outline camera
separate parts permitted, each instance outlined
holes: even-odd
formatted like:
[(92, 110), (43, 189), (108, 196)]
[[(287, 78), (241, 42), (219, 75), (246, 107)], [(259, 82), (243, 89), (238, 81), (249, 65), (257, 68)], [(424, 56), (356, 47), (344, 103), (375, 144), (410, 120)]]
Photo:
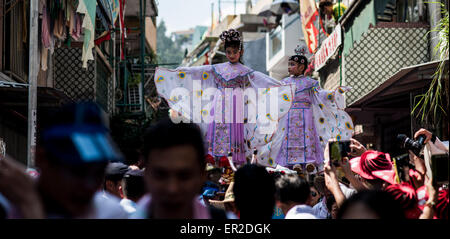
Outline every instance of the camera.
[(400, 145), (400, 148), (408, 150), (411, 150), (415, 155), (419, 157), (421, 151), (424, 146), (424, 141), (426, 138), (426, 136), (424, 135), (419, 135), (417, 140), (414, 140), (407, 137), (406, 135), (402, 134), (398, 134), (397, 137), (397, 139)]

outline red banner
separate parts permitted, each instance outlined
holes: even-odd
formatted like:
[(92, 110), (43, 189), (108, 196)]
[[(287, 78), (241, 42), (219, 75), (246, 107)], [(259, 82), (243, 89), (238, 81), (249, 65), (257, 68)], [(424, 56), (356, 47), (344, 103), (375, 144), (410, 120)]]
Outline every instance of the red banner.
[(306, 31), (305, 39), (310, 53), (315, 53), (316, 50), (318, 46), (318, 42), (317, 37), (319, 33), (318, 29), (315, 27), (314, 22), (316, 19), (318, 15), (318, 14), (317, 10), (314, 15), (310, 18), (309, 22), (305, 25), (305, 33)]
[(319, 32), (314, 23), (317, 18), (319, 14), (314, 0), (299, 0), (301, 20), (302, 20), (302, 29), (304, 34), (305, 40), (306, 43), (310, 52), (311, 53), (315, 53), (316, 50), (318, 46), (318, 42), (317, 37), (319, 33)]

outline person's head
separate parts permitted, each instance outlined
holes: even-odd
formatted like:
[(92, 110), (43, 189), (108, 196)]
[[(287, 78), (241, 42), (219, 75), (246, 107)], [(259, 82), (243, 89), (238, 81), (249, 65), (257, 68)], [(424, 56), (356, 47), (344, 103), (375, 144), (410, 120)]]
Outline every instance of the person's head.
[(388, 153), (386, 153), (370, 150), (368, 150), (359, 157), (356, 157), (350, 160), (351, 168), (353, 172), (359, 175), (363, 184), (368, 188), (378, 190), (386, 188), (389, 185), (395, 183), (395, 172), (393, 168), (390, 156)]
[(282, 2), (280, 7), (282, 8), (284, 13), (289, 13), (293, 10), (292, 9), (289, 5), (288, 3), (284, 2)]
[(129, 170), (129, 166), (126, 165), (120, 162), (112, 162), (107, 165), (105, 172), (104, 190), (109, 193), (119, 198), (122, 198), (120, 191), (120, 188), (122, 180), (126, 172)]
[(142, 170), (129, 170), (124, 176), (122, 180), (120, 190), (123, 198), (126, 198), (135, 202), (137, 202), (145, 193), (146, 192), (144, 179), (144, 171)]
[(38, 137), (36, 159), (36, 165), (40, 172), (38, 183), (45, 205), (49, 202), (53, 208), (58, 208), (51, 213), (64, 214), (69, 217), (75, 217), (87, 212), (90, 207), (93, 196), (101, 187), (105, 173), (105, 167), (110, 160), (124, 160), (116, 148), (109, 135), (103, 112), (95, 103), (80, 103), (65, 106), (61, 108), (44, 118), (40, 124), (42, 131), (38, 130)]
[(275, 183), (273, 177), (268, 173), (264, 167), (259, 166), (252, 164), (247, 164), (237, 170), (235, 174), (234, 186), (233, 190), (235, 197), (235, 203), (236, 207), (240, 213), (240, 218), (245, 219), (251, 218), (260, 219), (271, 219), (275, 205)]
[(408, 184), (407, 183), (403, 183), (401, 184), (393, 184), (388, 186), (385, 190), (387, 192), (397, 201), (400, 203), (405, 213), (405, 216), (409, 219), (418, 219), (421, 213), (419, 208), (418, 205), (418, 201), (416, 192), (414, 188)]
[(313, 182), (309, 183), (310, 187), (311, 198), (310, 199), (309, 205), (312, 206), (316, 205), (319, 201), (321, 197), (321, 195), (316, 188), (315, 188), (313, 183), (311, 183)]
[(337, 218), (340, 219), (405, 219), (405, 216), (401, 206), (390, 194), (384, 191), (374, 190), (368, 190), (366, 191), (361, 191), (353, 195), (345, 201), (338, 211)]
[(323, 175), (317, 175), (314, 179), (313, 183), (314, 185), (314, 186), (321, 195), (322, 196), (326, 196), (331, 194), (331, 193), (326, 187), (325, 183), (325, 179)]
[(326, 198), (326, 205), (327, 209), (331, 216), (331, 219), (335, 219), (337, 218), (338, 208), (337, 203), (333, 195), (331, 195)]
[(220, 38), (224, 43), (224, 47), (227, 59), (232, 63), (238, 63), (243, 55), (243, 45), (240, 34), (239, 32), (233, 29), (230, 29), (230, 30), (222, 32), (221, 36), (220, 34)]
[(278, 178), (275, 183), (276, 187), (276, 198), (278, 207), (282, 209), (285, 214), (294, 206), (304, 204), (308, 204), (311, 200), (311, 194), (310, 187), (307, 181), (295, 175), (289, 174), (291, 175), (284, 175)]
[(223, 201), (213, 200), (208, 200), (208, 203), (212, 206), (217, 208), (222, 209), (228, 212), (231, 212), (237, 215), (238, 214), (238, 210), (236, 209), (235, 202), (235, 197), (233, 191), (234, 186), (234, 182), (231, 182), (229, 186), (227, 188)]
[(208, 180), (215, 183), (219, 183), (219, 181), (222, 175), (222, 170), (219, 168), (217, 168), (212, 166), (208, 166), (210, 167), (207, 167), (207, 180)]
[(144, 168), (144, 161), (143, 156), (139, 149), (133, 148), (129, 149), (123, 149), (123, 151), (122, 151), (124, 155), (126, 160), (125, 161), (127, 165), (139, 167), (137, 168), (142, 169)]
[(163, 210), (169, 212), (176, 212), (181, 208), (190, 207), (196, 195), (201, 193), (201, 189), (206, 179), (206, 175), (205, 168), (206, 164), (204, 160), (205, 152), (202, 134), (199, 127), (194, 124), (181, 123), (175, 124), (169, 118), (165, 118), (149, 128), (144, 137), (144, 146), (143, 153), (145, 157), (145, 176), (144, 176), (148, 191), (152, 197), (152, 204), (159, 207)]
[(333, 4), (331, 0), (321, 0), (319, 4), (319, 9), (322, 15), (324, 15), (331, 16), (333, 13)]
[(290, 57), (288, 63), (288, 71), (290, 75), (299, 76), (299, 75), (303, 75), (306, 69), (307, 69), (308, 61), (304, 54), (305, 54), (305, 49), (300, 47), (299, 45), (295, 50), (296, 54)]

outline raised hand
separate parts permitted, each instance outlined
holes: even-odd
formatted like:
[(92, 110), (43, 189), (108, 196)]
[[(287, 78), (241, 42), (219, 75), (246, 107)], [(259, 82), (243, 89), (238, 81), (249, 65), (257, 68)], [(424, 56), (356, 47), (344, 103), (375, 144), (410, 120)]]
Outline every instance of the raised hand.
[(432, 137), (432, 133), (429, 131), (425, 129), (421, 128), (421, 129), (417, 131), (414, 135), (415, 140), (419, 135), (425, 135), (426, 137), (426, 139), (424, 141), (425, 144), (429, 142), (430, 141)]
[(350, 146), (351, 152), (349, 152), (349, 155), (353, 157), (357, 157), (361, 156), (364, 152), (368, 151), (367, 150), (360, 142), (352, 138), (350, 139), (351, 143)]
[(10, 201), (12, 205), (18, 209), (24, 218), (35, 219), (44, 218), (44, 213), (42, 204), (36, 188), (35, 182), (26, 172), (26, 168), (16, 161), (6, 156), (6, 158), (0, 160), (0, 193)]

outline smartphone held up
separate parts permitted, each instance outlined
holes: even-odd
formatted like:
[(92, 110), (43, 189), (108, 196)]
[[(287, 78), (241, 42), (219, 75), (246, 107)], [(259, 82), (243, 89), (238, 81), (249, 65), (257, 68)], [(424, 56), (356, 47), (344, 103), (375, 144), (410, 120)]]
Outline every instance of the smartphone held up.
[(343, 141), (330, 141), (328, 146), (330, 163), (337, 167), (338, 165), (339, 167), (340, 163), (344, 157), (348, 157), (351, 150), (350, 146), (351, 142), (350, 140), (347, 140)]

